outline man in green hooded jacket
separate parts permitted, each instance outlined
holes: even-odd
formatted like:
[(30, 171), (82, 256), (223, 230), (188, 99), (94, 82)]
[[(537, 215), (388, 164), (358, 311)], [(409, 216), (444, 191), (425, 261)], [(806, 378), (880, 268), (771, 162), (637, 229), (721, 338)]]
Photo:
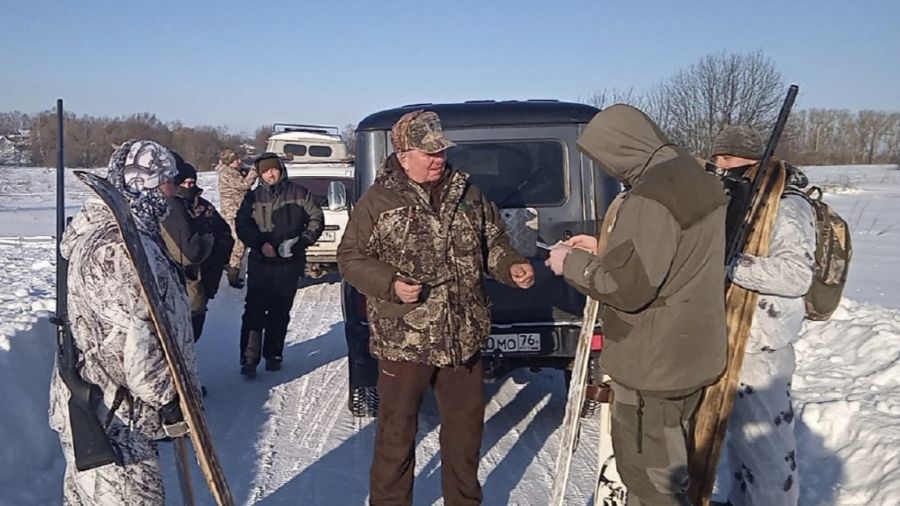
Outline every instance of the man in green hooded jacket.
[(684, 149), (670, 142), (650, 118), (634, 107), (618, 104), (597, 113), (578, 140), (578, 148), (625, 187), (608, 209), (600, 239), (579, 235), (553, 248), (546, 265), (577, 289), (603, 303), (601, 315), (605, 339), (602, 353), (604, 372), (611, 376), (614, 395), (612, 407), (612, 439), (618, 470), (628, 490), (628, 505), (690, 504), (685, 495), (688, 483), (687, 456), (691, 419), (704, 387), (714, 382), (724, 369), (726, 345), (724, 290), (725, 201), (721, 185)]

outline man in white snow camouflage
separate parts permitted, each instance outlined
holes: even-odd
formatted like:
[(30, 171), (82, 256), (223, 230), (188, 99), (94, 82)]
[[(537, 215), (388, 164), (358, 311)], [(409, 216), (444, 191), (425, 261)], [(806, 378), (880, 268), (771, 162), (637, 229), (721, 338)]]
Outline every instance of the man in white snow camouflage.
[[(738, 389), (726, 436), (726, 448), (717, 474), (722, 485), (727, 477), (732, 484), (728, 497), (730, 504), (768, 506), (797, 505), (799, 497), (794, 416), (791, 400), (791, 381), (796, 366), (793, 344), (798, 338), (805, 315), (804, 297), (812, 282), (816, 239), (815, 218), (812, 207), (802, 196), (786, 192), (780, 199), (769, 245), (769, 255), (763, 258), (740, 254), (728, 271), (731, 282), (759, 295), (741, 370)], [(734, 126), (725, 129), (714, 141), (711, 158), (724, 178), (740, 178), (760, 162), (765, 147), (758, 134), (748, 127)], [(782, 163), (787, 173), (786, 186), (803, 187), (807, 179), (796, 169), (779, 161), (773, 161), (772, 169), (780, 169)]]
[[(86, 471), (76, 471), (74, 463), (73, 444), (67, 405), (70, 394), (55, 369), (51, 382), (49, 418), (51, 428), (58, 432), (67, 464), (64, 485), (64, 503), (68, 505), (164, 505), (164, 494), (156, 442), (164, 437), (163, 424), (181, 419), (177, 393), (141, 292), (137, 273), (132, 264), (112, 213), (96, 198), (87, 201), (68, 227), (61, 243), (61, 254), (69, 260), (67, 301), (72, 335), (83, 361), (80, 371), (82, 379), (99, 386), (104, 396), (95, 410), (114, 448), (122, 456), (122, 465), (110, 464)], [(168, 213), (167, 196), (174, 194), (175, 161), (167, 149), (154, 142), (130, 140), (121, 145), (111, 156), (107, 178), (122, 194), (128, 203), (139, 230), (174, 332), (173, 339), (177, 342), (190, 374), (189, 380), (194, 389), (199, 389), (190, 313), (184, 288), (175, 265), (168, 257), (160, 239), (160, 222)]]

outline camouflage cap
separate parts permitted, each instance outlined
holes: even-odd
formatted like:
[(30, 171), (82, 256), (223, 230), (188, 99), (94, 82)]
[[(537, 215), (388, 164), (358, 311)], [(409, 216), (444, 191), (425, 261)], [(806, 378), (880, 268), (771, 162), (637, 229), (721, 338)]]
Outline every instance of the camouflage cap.
[(228, 165), (238, 159), (237, 154), (231, 149), (224, 149), (219, 156), (219, 159), (222, 164)]
[(413, 149), (418, 149), (426, 153), (434, 154), (456, 145), (444, 135), (440, 119), (434, 111), (417, 110), (403, 115), (392, 127), (391, 139), (395, 151), (405, 151)]
[(718, 134), (715, 139), (712, 146), (711, 156), (724, 155), (729, 155), (754, 160), (760, 160), (763, 156), (765, 147), (758, 133), (749, 127), (736, 125), (728, 126)]

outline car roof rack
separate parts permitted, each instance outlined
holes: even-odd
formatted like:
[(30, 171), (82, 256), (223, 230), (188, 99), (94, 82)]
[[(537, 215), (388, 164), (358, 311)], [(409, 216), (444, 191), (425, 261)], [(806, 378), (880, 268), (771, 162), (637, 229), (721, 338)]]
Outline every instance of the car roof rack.
[(274, 123), (272, 130), (273, 133), (291, 132), (306, 132), (326, 134), (339, 135), (339, 129), (335, 126), (298, 124), (286, 123)]

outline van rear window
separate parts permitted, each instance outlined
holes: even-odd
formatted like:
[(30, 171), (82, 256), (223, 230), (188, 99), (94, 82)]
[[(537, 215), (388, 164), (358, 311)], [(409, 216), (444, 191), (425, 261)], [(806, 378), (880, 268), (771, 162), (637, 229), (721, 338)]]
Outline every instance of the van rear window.
[(307, 153), (307, 146), (300, 144), (284, 144), (283, 149), (283, 153), (296, 156), (305, 156)]
[(459, 142), (447, 152), (448, 162), (456, 168), (470, 174), (472, 182), (484, 192), (499, 208), (533, 207), (549, 207), (563, 204), (566, 199), (566, 163), (564, 146), (561, 142), (553, 140), (530, 140), (526, 141), (482, 142)]
[(333, 152), (331, 147), (327, 146), (319, 145), (310, 145), (308, 152), (311, 157), (322, 157), (324, 158), (331, 157)]

